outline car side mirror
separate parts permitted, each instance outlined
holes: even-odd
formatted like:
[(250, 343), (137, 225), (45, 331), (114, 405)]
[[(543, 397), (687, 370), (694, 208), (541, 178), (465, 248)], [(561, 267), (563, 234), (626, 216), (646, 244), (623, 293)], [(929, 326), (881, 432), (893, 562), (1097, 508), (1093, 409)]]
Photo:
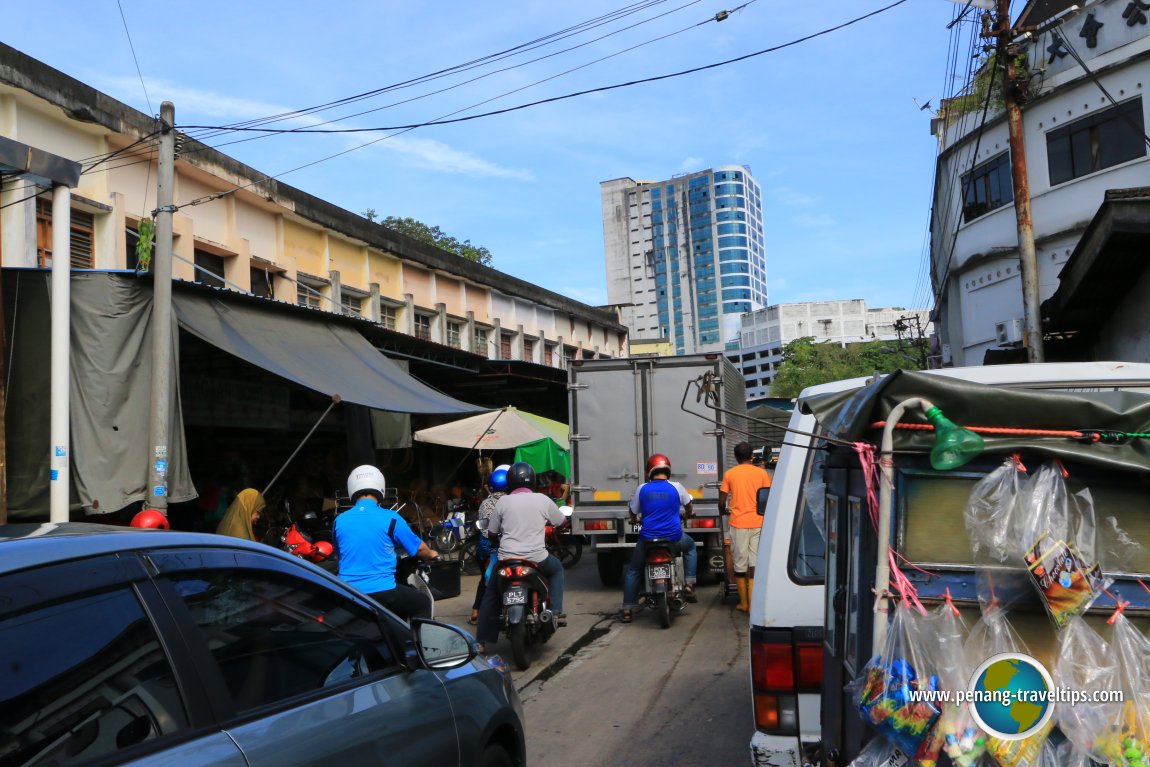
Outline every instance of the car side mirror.
[(478, 654), (472, 642), (469, 634), (454, 626), (447, 624), (420, 618), (413, 618), (410, 623), (416, 650), (421, 663), (428, 669), (453, 669), (464, 665), (472, 660)]
[(764, 516), (770, 492), (770, 487), (763, 487), (758, 489), (756, 496), (756, 510), (759, 515)]

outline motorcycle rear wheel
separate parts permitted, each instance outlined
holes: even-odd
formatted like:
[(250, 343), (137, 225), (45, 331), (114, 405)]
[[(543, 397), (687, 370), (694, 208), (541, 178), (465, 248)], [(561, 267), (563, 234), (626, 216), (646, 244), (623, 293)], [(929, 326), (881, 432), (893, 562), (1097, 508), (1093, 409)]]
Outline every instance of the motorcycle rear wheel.
[(527, 652), (526, 624), (522, 623), (516, 623), (510, 627), (509, 632), (512, 649), (512, 656), (516, 666), (520, 671), (524, 671), (529, 668), (530, 662)]
[(660, 626), (665, 629), (671, 628), (671, 612), (667, 592), (663, 592), (656, 595), (656, 604), (655, 606)]

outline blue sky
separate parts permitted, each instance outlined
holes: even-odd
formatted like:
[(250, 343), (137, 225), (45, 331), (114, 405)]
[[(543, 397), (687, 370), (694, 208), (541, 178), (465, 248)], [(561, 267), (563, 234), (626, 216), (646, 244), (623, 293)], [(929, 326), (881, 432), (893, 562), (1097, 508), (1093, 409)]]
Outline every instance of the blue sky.
[[(896, 8), (840, 31), (776, 52), (698, 74), (592, 95), (454, 125), (421, 128), (284, 176), (281, 180), (357, 213), (373, 207), (380, 215), (411, 216), (492, 251), (495, 268), (592, 305), (606, 302), (599, 182), (620, 177), (661, 179), (722, 164), (748, 164), (762, 186), (770, 303), (861, 297), (874, 306), (919, 308), (936, 144), (929, 132), (930, 113), (916, 106), (952, 92), (946, 77), (949, 22), (958, 6), (946, 0), (909, 0)], [(140, 0), (44, 0), (5, 7), (4, 42), (144, 112), (157, 113), (162, 100), (174, 101), (179, 125), (221, 125), (317, 105), (444, 69), (525, 43), (635, 3), (624, 0), (383, 1), (145, 3)], [(791, 41), (885, 6), (894, 0), (754, 0), (722, 22), (701, 23), (738, 4), (732, 0), (649, 0), (647, 10), (490, 67), (322, 113), (342, 126), (367, 127), (424, 122), (493, 98), (468, 114), (709, 64)], [(220, 148), (272, 176), (387, 134), (279, 135)], [(521, 65), (441, 93), (357, 117), (350, 116), (516, 64)], [(529, 64), (524, 61), (584, 43), (583, 47)], [(138, 76), (121, 7), (144, 80)]]

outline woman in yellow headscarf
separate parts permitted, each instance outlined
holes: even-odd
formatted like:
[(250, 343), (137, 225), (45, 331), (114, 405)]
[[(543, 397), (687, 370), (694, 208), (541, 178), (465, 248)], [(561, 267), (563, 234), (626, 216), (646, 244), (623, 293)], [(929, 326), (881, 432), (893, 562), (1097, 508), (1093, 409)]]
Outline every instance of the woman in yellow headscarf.
[(251, 487), (239, 492), (218, 525), (216, 533), (253, 541), (257, 540), (253, 531), (253, 523), (259, 520), (261, 513), (265, 507), (265, 500), (259, 492)]

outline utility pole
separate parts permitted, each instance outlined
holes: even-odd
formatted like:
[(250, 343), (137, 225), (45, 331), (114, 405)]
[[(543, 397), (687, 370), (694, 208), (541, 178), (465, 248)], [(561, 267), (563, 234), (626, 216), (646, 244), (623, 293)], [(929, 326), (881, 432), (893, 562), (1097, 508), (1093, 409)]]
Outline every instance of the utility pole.
[(1020, 75), (1016, 60), (1019, 55), (1019, 46), (1012, 41), (1016, 33), (1011, 24), (1010, 13), (1010, 0), (997, 0), (997, 20), (991, 33), (996, 39), (994, 63), (1003, 67), (1002, 93), (1008, 126), (1014, 205), (1016, 214), (1024, 320), (1024, 341), (1029, 362), (1036, 363), (1045, 361), (1040, 314), (1038, 273), (1027, 168), (1021, 104), (1025, 101), (1029, 78), (1025, 75)]
[(172, 286), (173, 232), (175, 157), (174, 104), (165, 100), (160, 107), (161, 133), (158, 164), (157, 207), (154, 214), (156, 237), (155, 257), (153, 261), (152, 362), (151, 401), (149, 427), (149, 465), (145, 507), (167, 514), (171, 403), (170, 392), (172, 317), (171, 300)]

